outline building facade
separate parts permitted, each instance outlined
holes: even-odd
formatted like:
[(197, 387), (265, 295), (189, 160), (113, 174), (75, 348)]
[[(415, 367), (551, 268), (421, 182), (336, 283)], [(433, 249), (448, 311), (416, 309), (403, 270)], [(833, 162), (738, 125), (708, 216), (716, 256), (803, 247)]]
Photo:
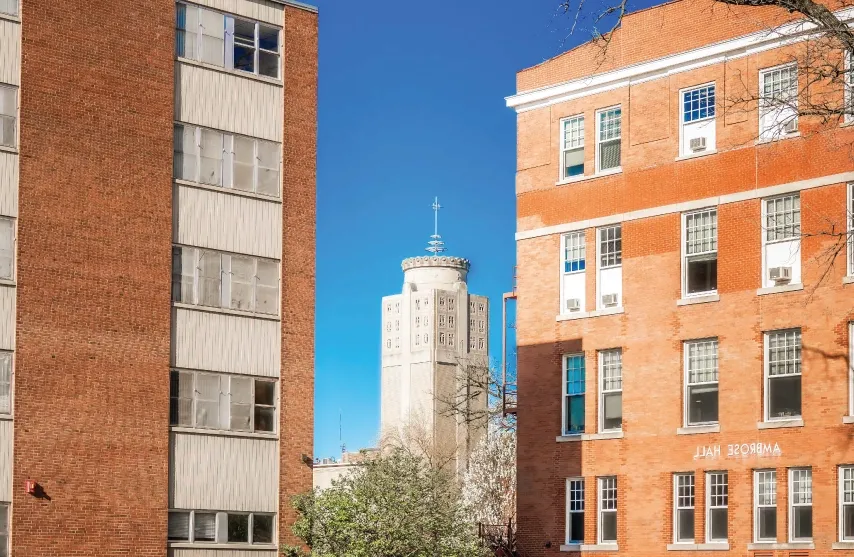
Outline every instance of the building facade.
[(312, 452), (317, 24), (316, 9), (289, 0), (97, 1), (0, 0), (0, 357), (0, 555), (160, 556), (197, 557), (275, 556), (280, 543), (291, 541), (289, 496), (311, 487), (311, 470), (302, 460)]
[[(850, 364), (854, 315), (854, 253), (851, 246), (854, 130), (844, 120), (825, 123), (797, 112), (806, 84), (800, 64), (811, 42), (808, 30), (787, 13), (724, 6), (703, 0), (680, 0), (628, 15), (603, 52), (599, 43), (587, 44), (517, 74), (517, 93), (506, 100), (518, 115), (517, 181), (518, 509), (519, 546), (524, 555), (604, 553), (654, 557), (682, 549), (696, 554), (771, 557), (832, 556), (854, 551), (854, 383)], [(757, 100), (739, 111), (727, 100), (742, 96)], [(841, 87), (823, 93), (841, 103), (850, 94)]]

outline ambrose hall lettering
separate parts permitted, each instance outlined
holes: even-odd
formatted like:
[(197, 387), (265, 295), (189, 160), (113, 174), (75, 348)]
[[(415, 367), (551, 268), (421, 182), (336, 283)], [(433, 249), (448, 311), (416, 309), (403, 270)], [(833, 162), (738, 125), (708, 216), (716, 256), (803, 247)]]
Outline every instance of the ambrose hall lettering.
[(716, 459), (721, 458), (722, 454), (726, 458), (745, 458), (753, 456), (762, 457), (774, 457), (781, 456), (782, 452), (778, 443), (769, 443), (754, 442), (748, 443), (721, 445), (720, 444), (703, 446), (698, 446), (694, 456), (694, 460), (705, 459)]

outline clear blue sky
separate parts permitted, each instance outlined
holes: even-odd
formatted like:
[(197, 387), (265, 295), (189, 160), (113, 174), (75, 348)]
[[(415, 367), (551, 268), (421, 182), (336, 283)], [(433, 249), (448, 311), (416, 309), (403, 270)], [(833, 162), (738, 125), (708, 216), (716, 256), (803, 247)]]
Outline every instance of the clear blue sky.
[(343, 414), (343, 438), (350, 451), (373, 445), (378, 432), (380, 385), (380, 305), (382, 296), (402, 291), (401, 259), (422, 254), (432, 230), (431, 202), (437, 194), (443, 207), (439, 227), (451, 254), (471, 259), (470, 291), (491, 298), (491, 357), (500, 358), (501, 295), (511, 289), (515, 250), (515, 114), (504, 105), (504, 97), (515, 92), (515, 72), (551, 57), (586, 37), (578, 36), (564, 42), (570, 24), (566, 16), (556, 16), (557, 0), (432, 0), (428, 2), (403, 2), (399, 0), (316, 0), (320, 13), (316, 379), (315, 402), (315, 456), (339, 456), (339, 409)]

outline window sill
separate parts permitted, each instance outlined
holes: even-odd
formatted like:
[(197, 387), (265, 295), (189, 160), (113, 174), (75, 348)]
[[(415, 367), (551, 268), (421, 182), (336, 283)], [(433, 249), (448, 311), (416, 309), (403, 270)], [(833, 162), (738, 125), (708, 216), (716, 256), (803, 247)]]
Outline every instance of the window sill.
[(624, 313), (624, 308), (621, 306), (619, 307), (600, 309), (587, 312), (577, 312), (559, 315), (556, 317), (556, 321), (566, 321), (579, 319), (621, 314)]
[(667, 551), (729, 551), (730, 547), (728, 542), (715, 542), (711, 543), (694, 544), (686, 543), (667, 544)]
[(560, 443), (569, 442), (577, 442), (582, 440), (583, 434), (568, 434), (566, 435), (561, 435), (556, 437), (556, 442)]
[(183, 64), (194, 66), (244, 78), (269, 84), (279, 87), (283, 87), (283, 80), (272, 78), (265, 76), (229, 69), (215, 65), (181, 57), (177, 57), (176, 62)]
[(247, 438), (269, 440), (278, 440), (278, 436), (274, 433), (249, 432), (241, 431), (233, 431), (198, 428), (179, 426), (170, 426), (170, 432), (200, 435), (205, 435), (225, 437), (232, 437)]
[(854, 416), (843, 416), (842, 421), (843, 424), (854, 424)]
[(756, 294), (759, 296), (771, 294), (790, 292), (796, 291), (800, 291), (804, 289), (804, 285), (801, 283), (794, 284), (789, 284), (785, 285), (761, 288), (757, 289)]
[(208, 185), (177, 178), (173, 180), (177, 185), (221, 193), (275, 203), (282, 204), (281, 198), (268, 196), (250, 192), (246, 192), (239, 190), (218, 186)]
[(575, 544), (561, 544), (559, 550), (562, 552), (577, 552), (581, 551), (582, 544), (573, 543)]
[(5, 279), (0, 279), (0, 287), (4, 286), (15, 287), (17, 283), (13, 280)]
[(0, 145), (0, 152), (4, 152), (14, 154), (19, 154), (19, 150), (17, 148)]
[(854, 542), (834, 542), (831, 547), (831, 549), (836, 550), (854, 550)]
[(591, 434), (582, 434), (581, 438), (583, 441), (600, 440), (607, 440), (620, 439), (624, 438), (624, 432), (621, 430), (617, 431), (613, 431), (603, 432)]
[(168, 547), (174, 549), (209, 549), (230, 550), (253, 551), (263, 551), (278, 550), (277, 544), (259, 544), (237, 543), (219, 543), (203, 542), (199, 543), (183, 542), (177, 542), (173, 541), (168, 543)]
[(814, 542), (808, 542), (780, 543), (772, 542), (758, 542), (754, 543), (748, 544), (747, 549), (750, 550), (810, 550), (815, 549)]
[(675, 158), (675, 161), (679, 161), (688, 160), (699, 158), (706, 156), (717, 154), (718, 151), (715, 149), (711, 149), (713, 150), (698, 152), (700, 153), (694, 153), (686, 155), (681, 155)]
[(619, 167), (618, 168), (599, 172), (598, 173), (581, 175), (571, 177), (559, 180), (554, 184), (557, 186), (569, 185), (575, 183), (594, 179), (612, 175), (621, 173), (623, 168)]
[(278, 316), (267, 314), (254, 313), (237, 310), (189, 304), (178, 302), (172, 302), (173, 307), (183, 309), (214, 313), (252, 318), (275, 321), (281, 321)]
[(580, 550), (586, 552), (618, 552), (618, 544), (614, 543), (604, 543), (602, 544), (595, 544), (587, 545), (583, 544), (580, 546)]
[(801, 137), (801, 134), (798, 130), (797, 132), (782, 134), (773, 138), (759, 139), (756, 140), (755, 145), (762, 145), (772, 143), (783, 140), (788, 139), (794, 138)]
[(847, 277), (843, 277), (842, 282), (844, 284), (854, 284), (854, 276), (845, 276)]
[(703, 425), (682, 427), (677, 429), (677, 435), (690, 435), (699, 434), (720, 433), (720, 424), (711, 424), (709, 425)]
[(0, 13), (0, 20), (5, 20), (14, 22), (19, 23), (21, 23), (21, 20), (19, 16), (4, 13)]
[(9, 414), (0, 414), (0, 421), (13, 421), (13, 415)]
[(706, 303), (715, 302), (720, 301), (720, 296), (717, 294), (709, 294), (707, 295), (697, 296), (684, 298), (677, 300), (677, 306), (683, 306)]
[(792, 418), (794, 419), (775, 420), (760, 422), (757, 423), (757, 428), (761, 430), (770, 429), (802, 427), (804, 427), (804, 422), (802, 418)]

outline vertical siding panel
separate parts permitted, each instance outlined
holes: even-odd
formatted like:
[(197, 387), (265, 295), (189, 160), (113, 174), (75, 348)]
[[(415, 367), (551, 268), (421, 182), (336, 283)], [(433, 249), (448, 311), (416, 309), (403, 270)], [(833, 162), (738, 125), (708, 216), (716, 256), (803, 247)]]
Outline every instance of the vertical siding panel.
[(4, 152), (0, 152), (0, 215), (17, 217), (18, 211), (18, 191), (19, 159), (17, 154)]
[(278, 553), (274, 550), (267, 551), (259, 550), (211, 549), (170, 549), (168, 553), (169, 557), (275, 557)]
[(6, 20), (0, 20), (0, 83), (19, 85), (20, 80), (21, 28), (19, 23)]

